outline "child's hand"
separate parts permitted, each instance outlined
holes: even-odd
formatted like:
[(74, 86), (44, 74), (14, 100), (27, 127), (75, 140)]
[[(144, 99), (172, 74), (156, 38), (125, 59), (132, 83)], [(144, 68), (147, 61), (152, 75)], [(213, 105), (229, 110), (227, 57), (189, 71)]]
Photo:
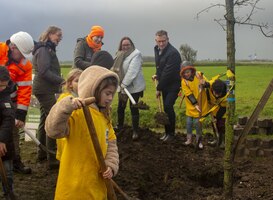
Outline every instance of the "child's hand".
[(73, 98), (72, 100), (72, 104), (75, 110), (77, 109), (81, 109), (85, 104), (84, 100), (81, 98)]
[(201, 109), (200, 109), (199, 105), (196, 104), (195, 107), (196, 110), (201, 113)]
[(111, 168), (109, 167), (107, 167), (107, 170), (102, 174), (103, 176), (103, 178), (107, 179), (111, 179), (113, 176), (113, 172)]

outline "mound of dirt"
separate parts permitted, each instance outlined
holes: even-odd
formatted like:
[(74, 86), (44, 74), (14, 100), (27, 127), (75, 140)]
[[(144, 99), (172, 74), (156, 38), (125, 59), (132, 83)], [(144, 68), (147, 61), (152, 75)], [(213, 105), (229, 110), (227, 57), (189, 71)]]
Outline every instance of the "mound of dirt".
[[(117, 133), (120, 158), (120, 169), (118, 174), (114, 179), (126, 194), (135, 199), (148, 200), (215, 199), (222, 199), (223, 187), (223, 158), (224, 154), (223, 150), (210, 147), (206, 144), (206, 137), (204, 141), (205, 146), (203, 150), (197, 150), (192, 146), (184, 146), (183, 144), (186, 139), (184, 135), (178, 133), (173, 141), (168, 143), (163, 143), (159, 138), (159, 134), (153, 132), (148, 129), (140, 129), (140, 138), (136, 141), (132, 141), (132, 129), (127, 127)], [(234, 179), (234, 199), (273, 199), (273, 158), (265, 159), (261, 158), (259, 159), (242, 159), (237, 162)], [(22, 156), (26, 165), (32, 167), (33, 173), (30, 175), (23, 175), (15, 174), (14, 181), (14, 189), (20, 200), (53, 200), (55, 187), (58, 171), (51, 171), (47, 170), (46, 163), (42, 164), (36, 163), (36, 148), (33, 142), (22, 142)], [(118, 200), (123, 198), (117, 192)]]

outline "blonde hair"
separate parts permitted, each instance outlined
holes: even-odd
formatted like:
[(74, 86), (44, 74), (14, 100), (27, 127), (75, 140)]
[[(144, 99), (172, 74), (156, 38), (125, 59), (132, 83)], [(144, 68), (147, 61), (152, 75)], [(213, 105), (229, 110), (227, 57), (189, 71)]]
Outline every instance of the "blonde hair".
[(71, 93), (75, 91), (72, 91), (70, 87), (72, 82), (76, 77), (80, 76), (83, 71), (83, 70), (76, 68), (73, 69), (68, 73), (65, 84), (63, 89), (65, 89), (63, 90)]
[(60, 31), (62, 31), (61, 28), (60, 28), (56, 26), (50, 26), (45, 30), (47, 31), (45, 31), (40, 35), (39, 40), (41, 42), (47, 42), (49, 40), (49, 36), (50, 34), (54, 34)]

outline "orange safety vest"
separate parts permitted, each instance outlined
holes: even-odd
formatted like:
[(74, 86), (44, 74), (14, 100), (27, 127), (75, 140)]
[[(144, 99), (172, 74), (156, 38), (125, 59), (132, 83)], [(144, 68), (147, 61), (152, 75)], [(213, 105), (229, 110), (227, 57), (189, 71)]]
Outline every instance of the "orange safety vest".
[(29, 60), (25, 59), (23, 59), (18, 63), (12, 62), (8, 62), (9, 60), (8, 54), (9, 48), (7, 44), (5, 43), (0, 43), (0, 65), (5, 66), (6, 66), (9, 71), (11, 79), (17, 86), (17, 91), (11, 94), (11, 98), (16, 102), (17, 106), (17, 110), (22, 110), (25, 116), (19, 117), (22, 119), (18, 119), (24, 121), (27, 113), (31, 98), (32, 86), (32, 64)]

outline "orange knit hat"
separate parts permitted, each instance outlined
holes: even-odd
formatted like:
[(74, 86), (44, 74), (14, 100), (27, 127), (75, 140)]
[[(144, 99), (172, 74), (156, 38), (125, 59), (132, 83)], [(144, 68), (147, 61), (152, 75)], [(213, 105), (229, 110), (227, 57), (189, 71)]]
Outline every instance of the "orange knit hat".
[(89, 35), (87, 35), (91, 38), (94, 36), (100, 36), (104, 37), (104, 29), (100, 26), (93, 26), (91, 29), (91, 31)]

